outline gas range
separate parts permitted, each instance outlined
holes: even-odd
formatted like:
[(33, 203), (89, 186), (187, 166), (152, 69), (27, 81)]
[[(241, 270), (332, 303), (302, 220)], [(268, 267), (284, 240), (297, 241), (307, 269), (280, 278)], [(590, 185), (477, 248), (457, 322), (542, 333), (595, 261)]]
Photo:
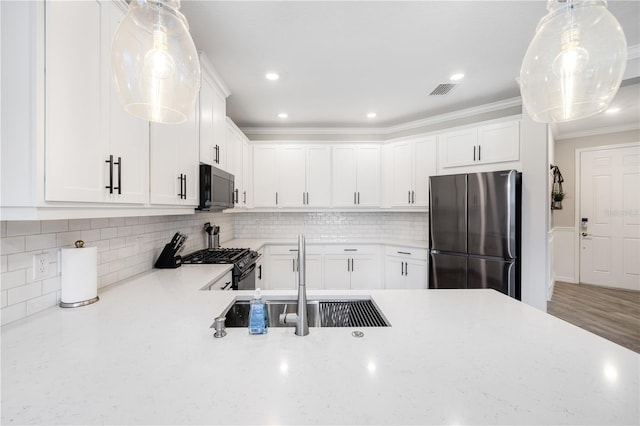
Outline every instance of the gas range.
[(184, 256), (182, 256), (182, 265), (197, 264), (233, 264), (233, 289), (251, 289), (255, 288), (255, 277), (254, 272), (256, 261), (259, 256), (257, 252), (244, 248), (213, 248), (211, 249), (202, 249)]

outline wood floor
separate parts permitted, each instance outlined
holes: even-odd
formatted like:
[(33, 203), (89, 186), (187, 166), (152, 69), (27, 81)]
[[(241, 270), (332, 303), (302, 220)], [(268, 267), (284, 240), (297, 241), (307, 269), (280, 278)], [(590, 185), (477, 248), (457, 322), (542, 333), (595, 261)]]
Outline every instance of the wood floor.
[(556, 281), (552, 298), (547, 305), (548, 313), (564, 320), (634, 351), (640, 354), (640, 292), (629, 290), (622, 290), (583, 284), (573, 284)]

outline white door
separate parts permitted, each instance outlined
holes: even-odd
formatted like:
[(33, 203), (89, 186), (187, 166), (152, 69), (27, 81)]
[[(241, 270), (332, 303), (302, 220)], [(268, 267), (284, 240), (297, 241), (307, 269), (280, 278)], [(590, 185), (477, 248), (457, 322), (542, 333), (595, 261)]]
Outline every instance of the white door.
[(462, 166), (473, 164), (477, 161), (477, 147), (478, 133), (476, 128), (472, 128), (443, 134), (438, 137), (438, 149), (440, 160), (440, 164), (442, 168)]
[(357, 150), (357, 176), (356, 180), (357, 186), (357, 206), (362, 207), (376, 207), (380, 206), (381, 198), (381, 151), (380, 146), (360, 146)]
[(368, 256), (353, 256), (351, 266), (351, 289), (379, 289), (383, 288), (383, 282), (381, 274), (381, 267), (379, 257), (374, 255)]
[(306, 189), (307, 195), (306, 200), (307, 206), (320, 207), (329, 207), (331, 196), (331, 149), (327, 146), (309, 147), (307, 150), (306, 175)]
[(109, 165), (104, 161), (109, 160), (108, 141), (105, 135), (108, 128), (105, 115), (103, 98), (109, 87), (102, 85), (102, 47), (101, 32), (102, 4), (95, 1), (80, 2), (46, 2), (46, 11), (46, 117), (45, 147), (46, 157), (46, 181), (45, 198), (50, 201), (100, 202), (108, 199)]
[(404, 288), (411, 289), (422, 289), (426, 288), (427, 266), (427, 262), (424, 260), (407, 259), (405, 262), (405, 279)]
[(340, 207), (356, 207), (356, 149), (353, 147), (346, 147), (334, 146), (332, 149), (332, 168), (333, 206)]
[(389, 289), (399, 289), (404, 288), (404, 283), (405, 279), (404, 274), (404, 263), (405, 259), (401, 257), (391, 256), (386, 256), (385, 269), (385, 277), (384, 288)]
[(304, 205), (305, 179), (305, 170), (306, 152), (304, 147), (298, 146), (283, 146), (278, 151), (278, 161), (277, 169), (271, 172), (278, 173), (279, 177), (278, 186), (278, 206), (286, 208), (289, 207), (300, 207)]
[(324, 289), (351, 289), (350, 257), (342, 255), (326, 255), (325, 258), (324, 274), (325, 278), (325, 282)]
[(424, 207), (428, 206), (429, 184), (429, 177), (437, 174), (436, 149), (436, 137), (429, 137), (415, 142), (415, 154), (414, 163), (415, 177), (414, 194), (412, 194), (412, 201), (414, 206), (419, 206)]
[(323, 289), (323, 284), (322, 255), (316, 254), (317, 255), (310, 254), (306, 254), (306, 269), (305, 273), (306, 277), (306, 285), (308, 289)]
[(297, 257), (290, 255), (270, 255), (268, 262), (269, 274), (268, 289), (294, 289), (296, 285), (296, 274), (297, 264), (296, 266)]
[(580, 282), (590, 284), (636, 290), (640, 289), (640, 198), (640, 146), (624, 147), (581, 152), (580, 218), (587, 219), (587, 226), (581, 228), (580, 257)]
[(519, 160), (519, 142), (520, 138), (519, 131), (519, 121), (509, 121), (511, 122), (499, 123), (478, 127), (478, 146), (477, 159), (479, 163), (493, 163)]
[(252, 168), (251, 153), (251, 148), (246, 140), (242, 139), (242, 159), (243, 167), (242, 165), (243, 180), (242, 178), (243, 185), (241, 193), (241, 203), (243, 207), (251, 207), (252, 204), (250, 202), (251, 189), (250, 184), (253, 174)]
[(197, 206), (199, 201), (199, 147), (197, 111), (195, 109), (184, 123), (177, 125), (183, 128), (177, 147), (178, 173), (183, 173), (184, 177), (184, 183), (183, 192), (184, 198), (179, 204)]
[(392, 206), (397, 207), (405, 207), (412, 204), (413, 174), (413, 165), (414, 161), (413, 154), (413, 144), (410, 142), (401, 142), (393, 145), (392, 149), (393, 169), (393, 181)]
[(277, 207), (276, 201), (278, 188), (277, 157), (277, 147), (273, 146), (253, 146), (253, 205), (256, 207)]
[(211, 165), (215, 165), (215, 153), (214, 142), (215, 138), (214, 129), (214, 113), (213, 109), (214, 95), (214, 88), (206, 73), (203, 72), (199, 97), (199, 109), (200, 119), (199, 139), (200, 143), (199, 150), (199, 158), (201, 163)]

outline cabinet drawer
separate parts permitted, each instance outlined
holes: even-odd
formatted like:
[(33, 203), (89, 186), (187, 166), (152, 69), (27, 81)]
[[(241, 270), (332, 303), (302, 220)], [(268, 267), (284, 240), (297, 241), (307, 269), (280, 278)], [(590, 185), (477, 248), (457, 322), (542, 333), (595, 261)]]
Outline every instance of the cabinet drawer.
[(325, 245), (325, 253), (335, 255), (352, 255), (379, 254), (379, 245), (375, 244), (367, 245), (358, 244), (354, 245)]
[(428, 251), (427, 249), (407, 247), (401, 246), (386, 246), (386, 255), (391, 256), (399, 256), (407, 258), (426, 260), (428, 256)]
[[(297, 244), (292, 245), (269, 245), (269, 255), (286, 255), (290, 254), (293, 255), (297, 255), (298, 249)], [(306, 244), (306, 254), (323, 254), (322, 245), (316, 245)]]
[(208, 286), (205, 287), (201, 290), (208, 290), (212, 291), (221, 290), (231, 290), (232, 282), (232, 270), (229, 270), (225, 275)]

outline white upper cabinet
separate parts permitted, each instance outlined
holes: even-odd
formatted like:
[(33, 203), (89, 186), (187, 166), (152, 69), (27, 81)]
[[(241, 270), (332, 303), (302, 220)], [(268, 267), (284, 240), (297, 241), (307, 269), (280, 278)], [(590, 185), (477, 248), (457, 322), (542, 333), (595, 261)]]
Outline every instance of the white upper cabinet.
[(438, 146), (440, 167), (445, 168), (505, 162), (515, 162), (519, 160), (519, 148), (520, 142), (519, 121), (507, 121), (470, 128), (442, 134), (438, 136)]
[[(112, 2), (46, 2), (46, 33), (47, 47), (45, 55), (46, 69), (45, 91), (46, 109), (45, 117), (46, 173), (45, 199), (49, 201), (143, 203), (148, 202), (148, 122), (127, 114), (119, 102), (110, 71), (110, 39), (124, 13)], [(78, 52), (96, 52), (84, 55), (78, 60)]]
[(151, 123), (150, 154), (151, 161), (150, 172), (150, 200), (152, 204), (177, 205), (198, 206), (199, 169), (198, 154), (198, 125), (197, 114), (195, 110), (188, 118), (186, 122), (179, 124), (161, 124)]
[(330, 203), (331, 175), (331, 148), (326, 146), (288, 145), (259, 145), (254, 147), (253, 157), (254, 207), (296, 208), (309, 206), (322, 207), (329, 207)]
[(277, 170), (278, 150), (278, 146), (262, 146), (258, 145), (253, 147), (253, 203), (254, 207), (276, 207), (278, 203), (278, 174)]
[(299, 207), (304, 204), (305, 196), (306, 149), (302, 146), (281, 146), (278, 151), (278, 165), (275, 171), (278, 175), (278, 207)]
[(306, 188), (305, 205), (308, 207), (326, 207), (330, 205), (331, 199), (331, 148), (328, 146), (310, 146), (306, 148)]
[(226, 98), (230, 93), (204, 54), (200, 54), (200, 59), (202, 71), (201, 87), (199, 101), (199, 116), (200, 162), (227, 170), (227, 158), (233, 154), (228, 152), (226, 137)]
[(381, 199), (381, 151), (379, 145), (334, 145), (332, 148), (333, 206), (340, 207), (379, 207)]
[(246, 208), (249, 208), (253, 206), (252, 201), (252, 186), (253, 170), (252, 153), (251, 148), (247, 139), (243, 137), (242, 144), (242, 179), (241, 198), (239, 201), (239, 205)]
[(409, 207), (413, 206), (424, 207), (428, 206), (428, 177), (437, 174), (436, 161), (436, 137), (428, 137), (421, 140), (397, 142), (391, 146), (392, 176), (393, 184), (390, 198), (392, 207)]

